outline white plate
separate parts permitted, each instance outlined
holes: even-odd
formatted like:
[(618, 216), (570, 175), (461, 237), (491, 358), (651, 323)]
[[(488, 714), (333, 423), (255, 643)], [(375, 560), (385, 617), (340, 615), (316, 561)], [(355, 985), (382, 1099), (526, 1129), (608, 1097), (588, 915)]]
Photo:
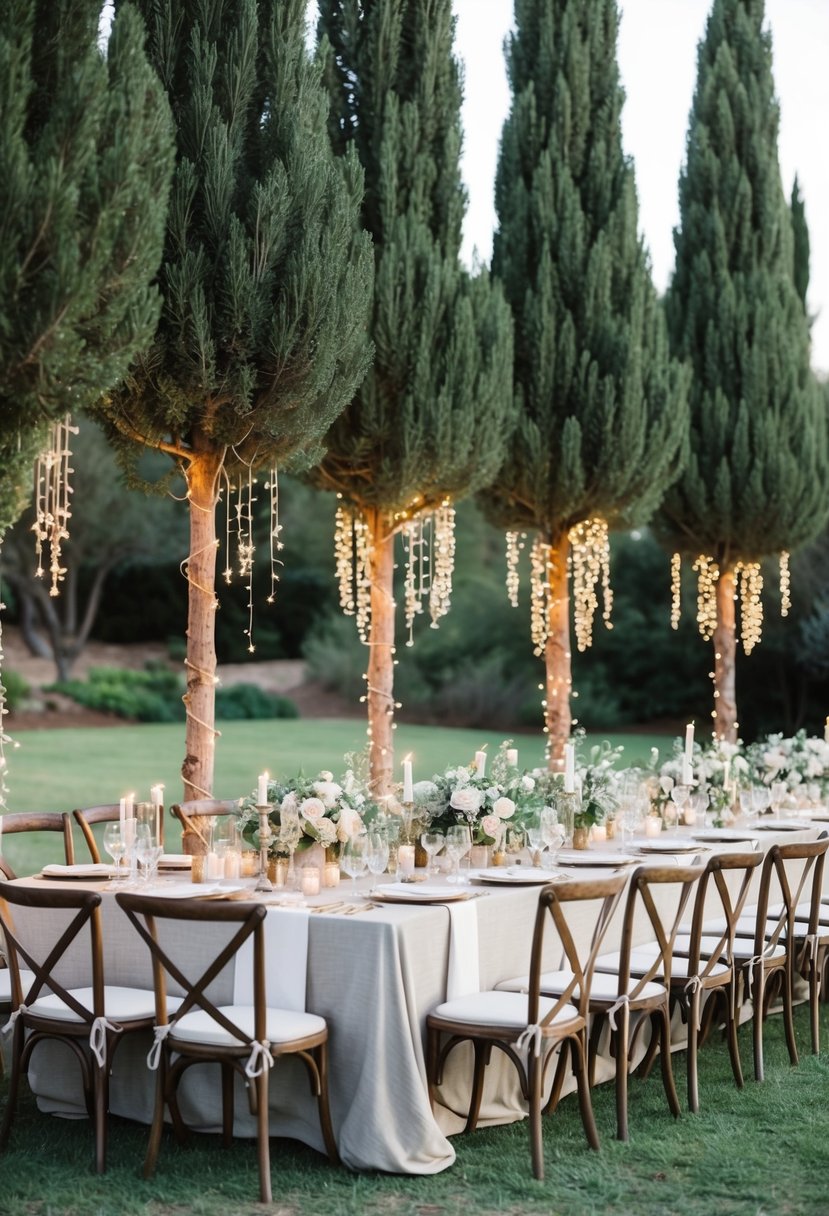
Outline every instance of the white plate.
[(748, 829), (741, 830), (736, 828), (708, 828), (693, 832), (693, 838), (698, 841), (709, 842), (756, 842), (756, 834)]
[(470, 871), (470, 880), (487, 883), (509, 885), (541, 885), (560, 880), (561, 875), (553, 871), (548, 871), (528, 866), (524, 867), (517, 866), (513, 867)]
[(145, 893), (149, 896), (177, 899), (198, 898), (209, 896), (223, 896), (245, 889), (242, 885), (229, 885), (217, 882), (207, 883), (195, 883), (187, 882), (168, 882), (150, 887)]
[(585, 867), (612, 866), (617, 866), (633, 864), (637, 859), (629, 854), (615, 853), (596, 850), (580, 850), (566, 851), (562, 850), (557, 853), (557, 861), (560, 865), (569, 866), (580, 865)]
[(396, 884), (381, 884), (368, 893), (369, 899), (389, 902), (412, 903), (440, 903), (469, 898), (470, 892), (463, 887), (445, 887), (436, 885), (395, 883)]
[(53, 879), (94, 880), (108, 880), (114, 875), (114, 867), (106, 863), (78, 863), (73, 865), (59, 864), (49, 864), (43, 867), (41, 877)]
[(187, 854), (168, 854), (166, 853), (161, 855), (158, 865), (160, 869), (187, 869), (191, 868), (192, 862), (192, 856)]
[(805, 830), (811, 827), (811, 821), (792, 819), (762, 819), (757, 821), (755, 826), (757, 830), (772, 831), (800, 831)]
[(700, 845), (680, 838), (669, 838), (663, 839), (646, 837), (631, 840), (631, 845), (642, 853), (668, 853), (672, 854), (685, 853), (696, 853), (702, 851)]

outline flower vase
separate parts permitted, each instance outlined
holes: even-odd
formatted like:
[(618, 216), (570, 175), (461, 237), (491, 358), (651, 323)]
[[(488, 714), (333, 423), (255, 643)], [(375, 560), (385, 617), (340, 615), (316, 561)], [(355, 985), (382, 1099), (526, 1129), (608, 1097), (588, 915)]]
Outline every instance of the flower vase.
[(589, 848), (590, 832), (590, 828), (583, 826), (576, 826), (573, 828), (572, 843), (572, 848), (580, 850), (584, 850)]
[(617, 830), (616, 819), (614, 815), (609, 815), (606, 820), (606, 831), (608, 840), (612, 840), (616, 838), (617, 834)]
[(481, 844), (472, 846), (469, 854), (470, 862), (470, 869), (487, 869), (490, 865), (490, 846)]

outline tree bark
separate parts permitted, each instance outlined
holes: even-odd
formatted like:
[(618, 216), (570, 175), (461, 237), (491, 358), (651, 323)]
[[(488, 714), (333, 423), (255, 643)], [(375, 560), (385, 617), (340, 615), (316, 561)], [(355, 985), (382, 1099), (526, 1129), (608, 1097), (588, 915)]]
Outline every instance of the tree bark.
[[(197, 435), (194, 439), (194, 454), (186, 470), (190, 515), (190, 551), (185, 568), (188, 586), (187, 646), (186, 650), (187, 690), (183, 698), (186, 709), (185, 757), (181, 768), (185, 800), (212, 797), (215, 744), (215, 679), (216, 663), (215, 640), (215, 613), (218, 603), (215, 591), (217, 544), (215, 517), (224, 452), (212, 447)], [(185, 841), (185, 851), (193, 841)]]
[(566, 531), (551, 543), (549, 553), (548, 584), (549, 590), (548, 635), (545, 651), (546, 677), (546, 697), (545, 724), (548, 737), (548, 763), (551, 771), (560, 771), (563, 764), (564, 746), (570, 736), (572, 727), (570, 701), (572, 681), (571, 672), (570, 613), (568, 577), (569, 540)]
[(736, 634), (735, 623), (734, 578), (732, 570), (722, 572), (717, 583), (717, 623), (714, 634), (714, 712), (713, 716), (715, 737), (733, 743), (737, 741), (737, 717), (735, 687)]
[(394, 768), (393, 725), (395, 704), (393, 691), (394, 675), (395, 613), (393, 585), (394, 563), (394, 538), (392, 521), (380, 511), (370, 510), (366, 513), (369, 541), (371, 596), (371, 617), (367, 674), (367, 694), (370, 772), (372, 790), (377, 797), (388, 796), (392, 791)]

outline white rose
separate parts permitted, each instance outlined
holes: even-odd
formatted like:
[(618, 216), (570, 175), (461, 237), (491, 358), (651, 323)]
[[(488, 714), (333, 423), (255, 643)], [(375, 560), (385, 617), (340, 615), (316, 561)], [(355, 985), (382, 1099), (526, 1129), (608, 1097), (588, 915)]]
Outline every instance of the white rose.
[(318, 821), (325, 817), (325, 806), (320, 798), (310, 797), (304, 800), (300, 806), (299, 810), (301, 815), (310, 822), (316, 825)]
[(500, 787), (492, 786), (485, 791), (485, 798), (489, 800), (493, 804), (501, 795)]
[(535, 787), (536, 783), (534, 779), (527, 775), (521, 777), (521, 787), (526, 792), (531, 792)]
[(481, 822), (481, 827), (484, 834), (492, 839), (497, 840), (502, 829), (502, 825), (501, 820), (496, 813), (484, 817)]
[(514, 801), (507, 797), (500, 797), (495, 802), (493, 806), (493, 813), (500, 819), (506, 819), (511, 817), (514, 813), (516, 808)]
[(293, 811), (297, 809), (298, 803), (296, 793), (291, 791), (284, 796), (280, 805), (280, 809), (284, 811)]
[(666, 795), (670, 793), (674, 786), (674, 779), (669, 776), (661, 776), (659, 782), (659, 784), (662, 792)]
[(326, 808), (331, 809), (335, 804), (337, 799), (343, 792), (340, 785), (330, 780), (317, 780), (312, 787), (314, 792), (323, 802)]
[(327, 818), (323, 818), (316, 823), (315, 826), (320, 843), (324, 846), (332, 845), (337, 839), (337, 828), (333, 821)]
[(330, 771), (324, 770), (318, 774), (318, 780), (325, 782), (333, 782), (333, 775)]
[(436, 797), (438, 792), (436, 784), (432, 781), (428, 780), (421, 780), (413, 784), (413, 794), (415, 802), (421, 803), (430, 801)]
[(454, 809), (466, 813), (479, 811), (484, 801), (484, 796), (483, 792), (473, 787), (464, 787), (453, 792), (450, 799), (450, 806)]
[(343, 843), (363, 830), (363, 822), (359, 814), (351, 808), (347, 807), (343, 807), (340, 813), (337, 825), (337, 839)]

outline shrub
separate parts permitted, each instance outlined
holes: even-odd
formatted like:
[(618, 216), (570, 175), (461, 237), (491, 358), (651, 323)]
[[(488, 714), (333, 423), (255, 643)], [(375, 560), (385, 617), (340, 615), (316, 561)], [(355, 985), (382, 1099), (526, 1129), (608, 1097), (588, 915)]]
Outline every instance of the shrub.
[(247, 683), (241, 683), (225, 689), (218, 689), (216, 693), (216, 718), (224, 720), (257, 720), (276, 718), (286, 719), (299, 717), (298, 709), (292, 701), (282, 696), (267, 692), (255, 685)]
[(11, 670), (3, 670), (2, 675), (2, 682), (5, 694), (5, 701), (7, 709), (12, 712), (20, 708), (30, 691), (30, 686), (22, 676)]
[(184, 691), (184, 678), (179, 674), (156, 666), (143, 671), (108, 668), (92, 668), (86, 681), (76, 679), (51, 685), (45, 691), (57, 691), (70, 697), (83, 707), (145, 722), (172, 722), (184, 720), (185, 712), (181, 697)]

